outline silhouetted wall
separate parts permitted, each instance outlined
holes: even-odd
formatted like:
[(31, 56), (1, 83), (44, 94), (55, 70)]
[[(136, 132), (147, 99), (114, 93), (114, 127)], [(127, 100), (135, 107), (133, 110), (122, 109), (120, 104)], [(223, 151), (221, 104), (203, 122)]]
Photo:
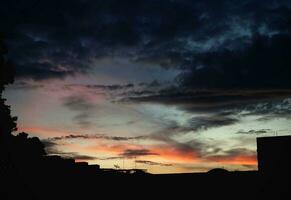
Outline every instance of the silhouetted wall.
[(271, 175), (284, 173), (285, 175), (288, 174), (290, 175), (291, 171), (291, 136), (278, 136), (274, 137), (267, 137), (257, 138), (257, 148), (258, 168), (260, 173), (267, 175)]

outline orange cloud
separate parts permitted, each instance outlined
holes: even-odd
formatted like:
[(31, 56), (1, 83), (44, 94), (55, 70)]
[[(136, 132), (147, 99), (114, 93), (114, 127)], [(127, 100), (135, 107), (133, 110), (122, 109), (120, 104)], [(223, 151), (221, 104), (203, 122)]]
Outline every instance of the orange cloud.
[(197, 153), (193, 151), (182, 151), (178, 149), (174, 148), (170, 146), (166, 146), (160, 147), (157, 146), (149, 149), (152, 149), (150, 150), (156, 153), (162, 158), (171, 162), (182, 162), (180, 163), (194, 162), (198, 160), (198, 153)]
[(74, 142), (63, 143), (61, 148), (66, 151), (77, 152), (87, 155), (103, 155), (115, 157), (122, 156), (123, 153), (129, 150), (145, 150), (149, 151), (143, 155), (138, 155), (137, 157), (145, 159), (149, 159), (153, 161), (160, 161), (168, 163), (177, 163), (186, 164), (193, 163), (191, 164), (206, 163), (213, 163), (228, 165), (257, 165), (256, 155), (239, 154), (235, 155), (220, 155), (208, 157), (204, 157), (199, 154), (192, 149), (186, 150), (182, 150), (169, 145), (142, 145), (132, 144), (126, 141), (109, 141), (102, 139), (91, 140), (90, 143), (82, 143), (81, 140), (76, 139)]
[(207, 159), (210, 161), (212, 161), (224, 164), (237, 165), (257, 165), (257, 159), (255, 155), (236, 155), (232, 156), (215, 156)]
[(149, 151), (149, 155), (142, 155), (138, 157), (144, 157), (162, 160), (170, 162), (186, 163), (190, 162), (192, 163), (198, 160), (198, 155), (196, 152), (192, 151), (181, 151), (170, 146), (166, 145), (161, 147), (162, 146), (153, 146), (149, 145), (145, 146), (141, 146), (133, 144), (126, 143), (118, 144), (109, 144), (103, 141), (98, 140), (98, 145), (96, 145), (82, 146), (82, 145), (74, 143), (67, 144), (66, 148), (74, 149), (72, 150), (78, 152), (83, 152), (92, 154), (96, 153), (100, 154), (101, 153), (111, 154), (115, 156), (119, 156), (127, 150), (129, 149), (132, 150), (138, 150), (145, 149)]

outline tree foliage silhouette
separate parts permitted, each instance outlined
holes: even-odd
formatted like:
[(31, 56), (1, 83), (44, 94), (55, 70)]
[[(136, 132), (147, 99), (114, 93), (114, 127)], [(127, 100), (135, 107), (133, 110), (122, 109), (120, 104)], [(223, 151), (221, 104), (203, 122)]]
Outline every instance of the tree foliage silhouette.
[(1, 141), (6, 137), (10, 137), (12, 132), (17, 130), (16, 126), (16, 122), (17, 118), (15, 117), (11, 117), (10, 106), (4, 104), (6, 100), (2, 97), (2, 94), (5, 88), (5, 85), (10, 84), (14, 82), (14, 75), (15, 73), (13, 65), (10, 61), (5, 58), (5, 54), (7, 53), (7, 49), (4, 44), (4, 43), (1, 37), (0, 40), (0, 121), (1, 119), (0, 128), (0, 137)]
[(15, 136), (11, 133), (17, 130), (17, 122), (16, 124), (17, 117), (12, 117), (11, 114), (10, 106), (5, 104), (6, 99), (4, 99), (2, 95), (6, 85), (14, 83), (14, 77), (15, 73), (14, 66), (4, 55), (8, 52), (2, 38), (0, 38), (0, 148), (1, 166), (7, 169), (13, 165), (17, 165), (22, 164), (24, 160), (39, 159), (41, 156), (46, 155), (45, 148), (41, 141), (36, 137), (29, 138), (27, 133), (21, 133)]

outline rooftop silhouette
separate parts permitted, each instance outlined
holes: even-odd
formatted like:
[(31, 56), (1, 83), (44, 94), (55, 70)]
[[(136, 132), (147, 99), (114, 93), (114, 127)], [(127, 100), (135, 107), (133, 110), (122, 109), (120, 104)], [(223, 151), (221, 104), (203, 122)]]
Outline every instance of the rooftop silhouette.
[(291, 154), (291, 136), (276, 136), (274, 137), (265, 137), (257, 138), (257, 148), (258, 164), (258, 168), (260, 172), (267, 175), (268, 174), (286, 173), (290, 173), (291, 165), (290, 152)]

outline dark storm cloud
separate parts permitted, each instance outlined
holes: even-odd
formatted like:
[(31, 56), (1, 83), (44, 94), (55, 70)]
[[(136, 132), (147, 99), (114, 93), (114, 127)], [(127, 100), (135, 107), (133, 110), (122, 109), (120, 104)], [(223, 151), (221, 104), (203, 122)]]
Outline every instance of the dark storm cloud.
[(262, 116), (260, 120), (266, 120), (274, 118), (283, 118), (290, 119), (291, 105), (291, 99), (289, 98), (287, 99), (270, 101), (268, 102), (262, 102), (254, 105), (250, 105), (248, 106), (244, 109), (245, 113), (244, 115), (260, 115)]
[[(170, 39), (172, 34), (176, 35), (174, 30), (177, 23), (183, 23), (185, 16), (180, 14), (185, 6), (178, 3), (167, 2), (129, 1), (79, 1), (51, 1), (47, 2), (41, 1), (27, 1), (24, 3), (16, 1), (5, 2), (1, 7), (1, 17), (2, 21), (1, 31), (5, 31), (12, 49), (11, 54), (17, 63), (18, 69), (18, 75), (38, 79), (54, 77), (60, 78), (68, 75), (86, 71), (94, 59), (100, 57), (109, 56), (115, 53), (119, 55), (137, 52), (140, 48), (153, 41), (158, 43), (165, 40), (164, 36)], [(176, 23), (168, 23), (167, 17), (171, 17)], [(191, 14), (191, 9), (187, 9), (187, 15)], [(124, 49), (133, 49), (125, 53)], [(178, 8), (180, 11), (175, 13)]]
[(282, 99), (287, 98), (291, 96), (291, 90), (233, 90), (211, 89), (203, 90), (199, 89), (195, 90), (182, 87), (172, 86), (158, 91), (157, 94), (151, 95), (144, 95), (144, 94), (132, 96), (130, 94), (124, 97), (123, 101), (140, 102), (156, 103), (160, 103), (170, 105), (188, 105), (195, 104), (199, 107), (209, 107), (213, 106), (217, 107), (221, 106), (237, 104), (242, 104), (245, 102), (251, 102), (268, 100), (276, 98)]
[(291, 61), (289, 54), (291, 50), (291, 36), (288, 34), (278, 34), (271, 37), (259, 35), (252, 38), (249, 45), (242, 50), (236, 50), (220, 49), (216, 51), (204, 53), (197, 57), (196, 60), (200, 68), (194, 67), (189, 69), (190, 71), (180, 75), (180, 81), (185, 87), (192, 88), (234, 88), (253, 89), (271, 88), (290, 89), (291, 85), (290, 77), (291, 71), (290, 65)]
[(239, 115), (243, 116), (250, 115), (261, 115), (277, 117), (288, 117), (288, 113), (290, 113), (291, 106), (290, 102), (291, 90), (285, 89), (287, 90), (265, 89), (257, 90), (250, 89), (246, 90), (240, 89), (224, 89), (226, 90), (218, 89), (197, 89), (197, 90), (180, 87), (168, 87), (170, 88), (163, 89), (153, 94), (147, 94), (141, 93), (140, 95), (127, 92), (121, 100), (123, 102), (146, 103), (170, 105), (171, 106), (178, 106), (179, 108), (191, 113), (192, 112), (197, 113), (210, 115), (209, 121), (212, 115), (214, 118), (215, 116), (220, 117), (226, 121), (233, 118), (233, 115)]
[[(176, 67), (190, 71), (180, 78), (183, 85), (213, 86), (213, 82), (224, 80), (216, 86), (226, 87), (233, 83), (237, 86), (253, 86), (255, 72), (260, 72), (264, 66), (258, 66), (254, 64), (267, 64), (265, 73), (261, 77), (270, 78), (271, 72), (275, 70), (275, 75), (283, 75), (283, 84), (275, 84), (275, 77), (266, 83), (270, 85), (289, 87), (290, 83), (284, 74), (269, 66), (278, 61), (279, 68), (286, 72), (289, 72), (285, 65), (288, 61), (285, 54), (289, 49), (290, 45), (290, 2), (269, 0), (263, 1), (250, 0), (246, 1), (231, 0), (213, 1), (209, 0), (193, 1), (189, 0), (181, 1), (152, 0), (120, 1), (115, 0), (101, 1), (85, 1), (81, 0), (63, 1), (38, 1), (30, 0), (23, 2), (15, 0), (0, 3), (0, 18), (1, 24), (0, 31), (5, 33), (10, 51), (10, 57), (16, 62), (18, 76), (36, 79), (59, 78), (80, 73), (86, 73), (93, 64), (95, 59), (114, 56), (128, 57), (134, 62), (144, 62), (158, 64), (166, 68)], [(249, 48), (258, 48), (268, 55), (263, 63), (259, 54), (258, 61), (254, 58), (257, 54), (247, 55), (239, 52)], [(239, 66), (229, 69), (234, 61), (244, 61)], [(265, 45), (259, 47), (256, 39), (258, 34)], [(243, 74), (251, 74), (250, 82), (245, 80), (248, 76)], [(224, 61), (226, 56), (232, 57), (229, 62)], [(282, 49), (282, 54), (276, 53), (277, 48)], [(229, 83), (225, 83), (224, 77), (230, 78)], [(237, 83), (234, 77), (238, 77), (242, 82)], [(245, 69), (240, 66), (246, 64)], [(279, 62), (279, 58), (285, 61)]]
[(193, 124), (190, 119), (187, 124), (185, 124), (181, 127), (173, 125), (170, 132), (183, 132), (196, 131), (223, 126), (231, 125), (240, 121), (241, 117), (249, 116), (253, 115), (261, 117), (257, 120), (268, 120), (278, 118), (290, 119), (291, 105), (291, 90), (287, 89), (233, 89), (200, 89), (172, 86), (161, 89), (153, 94), (135, 94), (128, 92), (121, 98), (120, 102), (143, 103), (160, 104), (168, 106), (173, 106), (190, 113), (194, 113), (199, 116), (192, 117)]

